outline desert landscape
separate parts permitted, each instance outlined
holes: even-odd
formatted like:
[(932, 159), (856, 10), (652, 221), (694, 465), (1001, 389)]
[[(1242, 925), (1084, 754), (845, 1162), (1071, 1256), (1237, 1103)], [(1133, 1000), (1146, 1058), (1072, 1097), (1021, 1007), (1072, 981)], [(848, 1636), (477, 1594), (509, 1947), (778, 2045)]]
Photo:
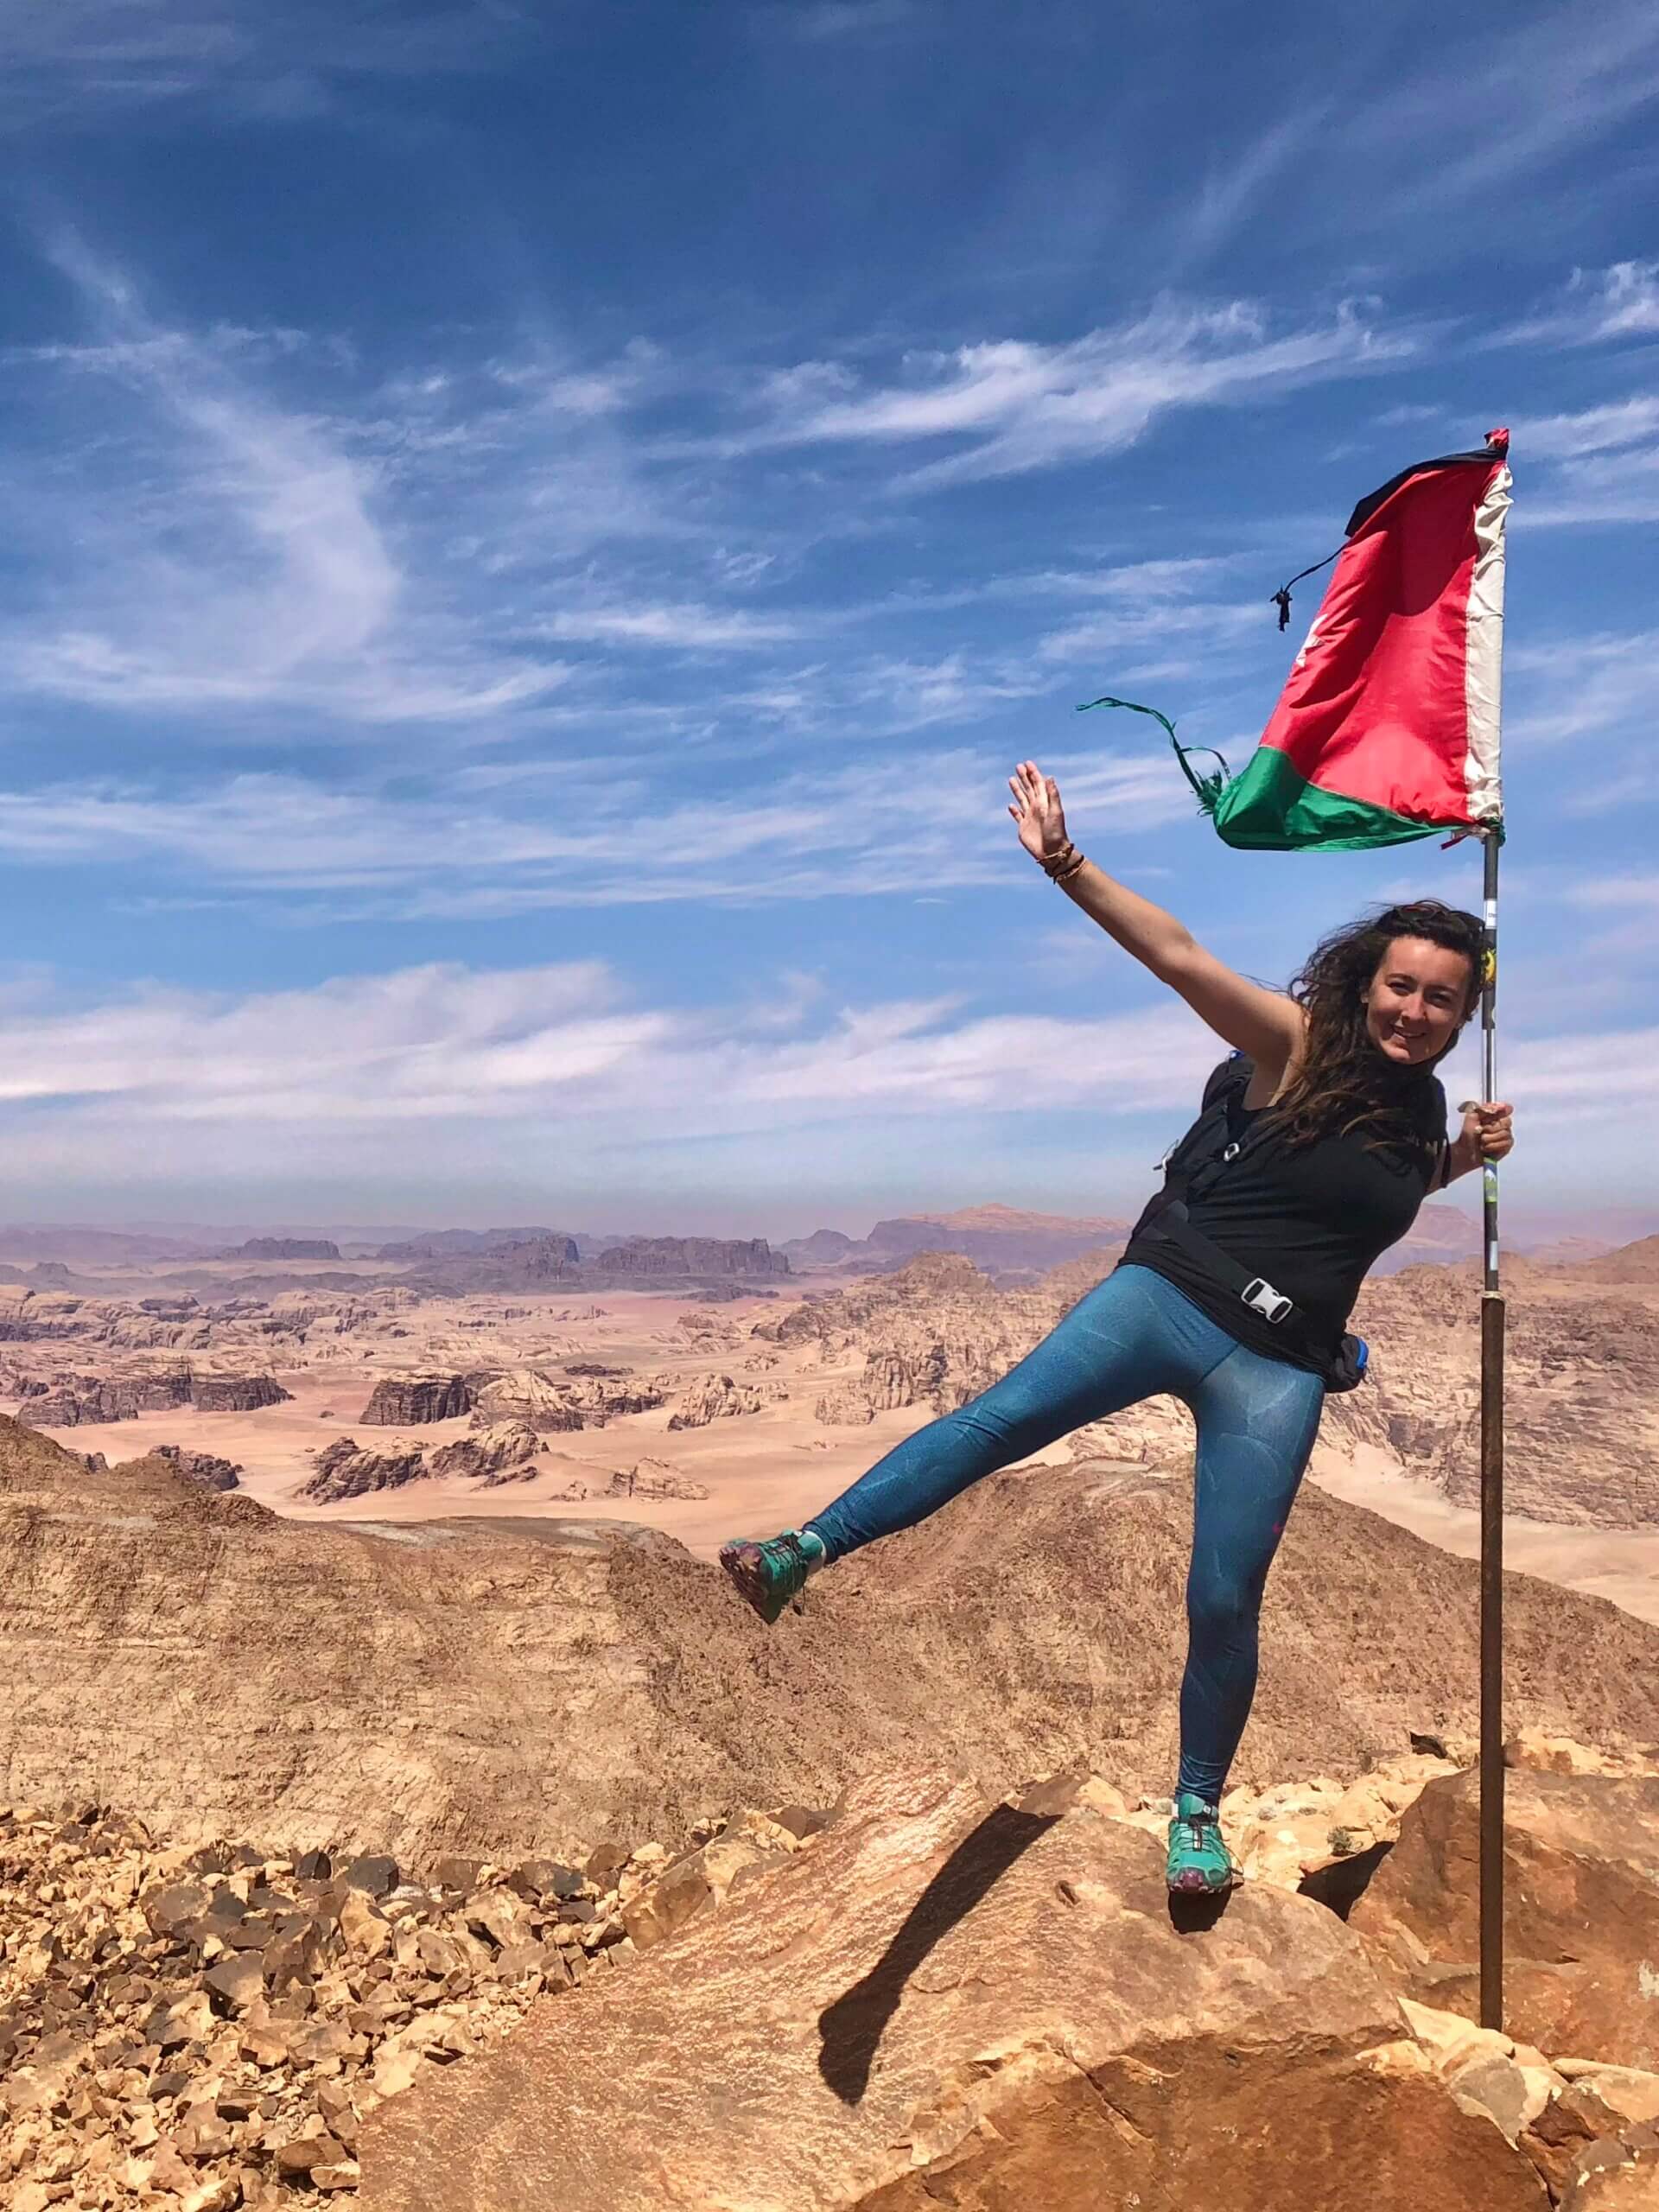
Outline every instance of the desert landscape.
[[(769, 1632), (712, 1564), (725, 1535), (798, 1522), (916, 1425), (970, 1398), (1021, 1356), (1116, 1261), (1124, 1226), (984, 1207), (784, 1243), (526, 1230), (182, 1241), (127, 1232), (0, 1231), (0, 2109), (8, 2208), (277, 2212), (355, 2202), (390, 2212), (925, 2205), (1041, 2202), (1093, 2206), (1103, 2174), (1128, 2201), (1262, 2203), (1318, 2127), (1321, 2208), (1414, 2206), (1426, 2158), (1458, 2206), (1630, 2212), (1659, 2167), (1659, 2044), (1640, 1961), (1659, 1942), (1659, 1237), (1510, 1262), (1506, 1688), (1510, 1944), (1504, 2031), (1478, 2027), (1472, 1884), (1478, 1700), (1478, 1277), (1462, 1214), (1435, 1208), (1357, 1315), (1374, 1349), (1363, 1389), (1333, 1400), (1267, 1594), (1261, 1688), (1222, 1820), (1245, 1882), (1200, 1946), (1161, 1888), (1191, 1499), (1189, 1416), (1166, 1399), (1079, 1431), (821, 1579)], [(802, 1991), (819, 2018), (816, 2061), (798, 2034)]]
[[(542, 1230), (436, 1233), (362, 1249), (322, 1238), (267, 1238), (193, 1254), (105, 1235), (1, 1233), (0, 1408), (93, 1461), (175, 1455), (182, 1472), (301, 1520), (402, 1523), (444, 1517), (623, 1521), (660, 1529), (705, 1560), (727, 1536), (796, 1524), (925, 1419), (961, 1404), (1007, 1370), (1116, 1259), (1127, 1226), (983, 1208), (880, 1222), (862, 1241), (823, 1233), (774, 1249), (764, 1240), (603, 1239)], [(1659, 1620), (1659, 1238), (1600, 1252), (1510, 1261), (1507, 1483), (1510, 1563)], [(1311, 1475), (1325, 1489), (1468, 1558), (1478, 1546), (1477, 1285), (1470, 1217), (1433, 1205), (1366, 1291), (1356, 1322), (1374, 1349), (1365, 1386), (1328, 1402)], [(1156, 1401), (1052, 1446), (1028, 1470), (1094, 1459), (1142, 1468), (1179, 1459), (1191, 1424), (1173, 1401)]]

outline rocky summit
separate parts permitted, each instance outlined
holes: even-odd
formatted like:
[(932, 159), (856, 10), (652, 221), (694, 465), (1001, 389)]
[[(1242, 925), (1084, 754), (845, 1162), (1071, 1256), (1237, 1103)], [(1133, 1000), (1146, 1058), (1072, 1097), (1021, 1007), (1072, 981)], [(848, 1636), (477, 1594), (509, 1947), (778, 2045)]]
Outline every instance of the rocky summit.
[[(850, 1792), (823, 1830), (786, 1852), (740, 1852), (718, 1886), (697, 1872), (688, 1914), (605, 1980), (536, 2003), (521, 2027), (480, 2055), (375, 2109), (359, 2139), (365, 2212), (1011, 2212), (1014, 2207), (1143, 2206), (1149, 2212), (1274, 2212), (1295, 2202), (1328, 2212), (1529, 2212), (1651, 2204), (1659, 2073), (1605, 2063), (1591, 2045), (1559, 2056), (1396, 1994), (1365, 1943), (1318, 1898), (1255, 1881), (1206, 1906), (1172, 1904), (1163, 1888), (1159, 1844), (1124, 1818), (1108, 1783), (1060, 1779), (996, 1802), (948, 1772), (874, 1775)], [(632, 1911), (642, 1933), (681, 1870), (718, 1859), (720, 1840), (663, 1874)]]

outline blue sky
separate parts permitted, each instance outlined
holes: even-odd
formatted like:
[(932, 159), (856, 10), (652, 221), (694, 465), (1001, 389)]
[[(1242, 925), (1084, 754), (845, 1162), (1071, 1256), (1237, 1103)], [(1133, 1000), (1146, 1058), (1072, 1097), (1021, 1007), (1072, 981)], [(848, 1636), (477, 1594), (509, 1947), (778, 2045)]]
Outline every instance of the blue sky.
[(11, 215), (0, 240), (0, 423), (9, 529), (0, 547), (0, 1109), (5, 1217), (556, 1221), (778, 1234), (984, 1199), (1090, 1213), (1134, 1207), (1215, 1050), (1204, 1032), (1042, 881), (1002, 811), (1008, 766), (1030, 753), (1058, 778), (1078, 842), (1249, 972), (1282, 982), (1317, 934), (1374, 899), (1425, 890), (1476, 903), (1478, 854), (1423, 845), (1365, 857), (1236, 855), (1198, 820), (1155, 725), (1073, 710), (1104, 690), (1149, 698), (1241, 766), (1318, 599), (1308, 584), (1281, 639), (1268, 595), (1335, 543), (1352, 501), (1408, 461), (1512, 426), (1503, 1065), (1522, 1125), (1505, 1200), (1516, 1223), (1657, 1218), (1653, 705), (1659, 662), (1659, 22), (1649, 5), (1360, 9), (899, 0), (466, 8), (62, 0), (0, 12), (0, 149)]

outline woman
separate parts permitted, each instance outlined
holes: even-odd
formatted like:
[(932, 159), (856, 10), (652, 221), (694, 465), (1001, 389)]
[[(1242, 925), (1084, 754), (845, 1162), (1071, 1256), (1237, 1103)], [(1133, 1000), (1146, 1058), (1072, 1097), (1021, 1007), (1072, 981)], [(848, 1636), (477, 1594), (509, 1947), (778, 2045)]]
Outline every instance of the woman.
[(721, 1562), (747, 1599), (771, 1623), (812, 1573), (862, 1544), (919, 1522), (983, 1475), (1029, 1456), (1072, 1430), (1161, 1392), (1183, 1399), (1197, 1421), (1194, 1542), (1185, 1592), (1190, 1642), (1180, 1698), (1180, 1758), (1166, 1874), (1172, 1891), (1222, 1891), (1238, 1878), (1218, 1827), (1217, 1808), (1255, 1689), (1258, 1615), (1268, 1573), (1313, 1446), (1326, 1389), (1356, 1380), (1355, 1341), (1342, 1333), (1363, 1277), (1380, 1254), (1408, 1230), (1427, 1192), (1512, 1149), (1510, 1106), (1468, 1106), (1459, 1135), (1447, 1141), (1445, 1093), (1433, 1072), (1478, 1002), (1482, 933), (1478, 918), (1428, 900), (1393, 906), (1327, 937), (1285, 994), (1249, 982), (1198, 945), (1179, 921), (1095, 868), (1068, 841), (1057, 785), (1027, 760), (1009, 781), (1020, 842), (1079, 908), (1182, 999), (1234, 1052), (1206, 1087), (1204, 1113), (1171, 1156), (1169, 1179), (1139, 1221), (1120, 1262), (1002, 1382), (905, 1440), (801, 1530), (723, 1547)]

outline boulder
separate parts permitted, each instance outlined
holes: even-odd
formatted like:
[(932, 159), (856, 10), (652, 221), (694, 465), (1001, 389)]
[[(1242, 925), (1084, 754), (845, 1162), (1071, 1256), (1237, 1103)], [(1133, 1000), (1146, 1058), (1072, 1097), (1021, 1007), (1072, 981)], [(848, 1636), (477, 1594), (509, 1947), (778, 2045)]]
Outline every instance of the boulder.
[(1544, 2212), (1548, 2198), (1530, 2162), (1481, 2111), (1465, 2109), (1435, 2076), (1357, 1942), (1335, 1916), (1295, 1896), (1255, 1885), (1204, 1911), (1170, 1906), (1156, 1841), (1078, 1796), (1061, 1813), (990, 1803), (976, 1786), (932, 1774), (871, 1777), (815, 1841), (629, 1962), (627, 1971), (533, 2007), (520, 2031), (461, 2067), (430, 2074), (367, 2120), (359, 2143), (365, 2212), (990, 2212), (1020, 2205), (1068, 2212), (1139, 2203), (1149, 2212), (1274, 2212), (1317, 2182), (1319, 2212), (1418, 2212), (1431, 2174), (1439, 2202), (1464, 2212)]
[[(1659, 2069), (1659, 1777), (1548, 1771), (1517, 1766), (1505, 1776), (1505, 2024), (1516, 2036), (1542, 2048), (1641, 2069)], [(1431, 1782), (1402, 1821), (1399, 1841), (1349, 1916), (1385, 1973), (1407, 1993), (1433, 2005), (1476, 2018), (1478, 2011), (1478, 1776), (1469, 1771)]]

